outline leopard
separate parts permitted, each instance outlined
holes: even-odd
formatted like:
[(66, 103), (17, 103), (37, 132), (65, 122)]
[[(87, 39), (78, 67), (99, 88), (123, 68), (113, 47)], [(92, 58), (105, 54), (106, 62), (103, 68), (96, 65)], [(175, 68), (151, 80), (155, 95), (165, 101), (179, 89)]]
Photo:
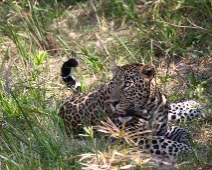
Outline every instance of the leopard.
[[(125, 132), (143, 132), (142, 135), (135, 136), (133, 139), (133, 145), (138, 147), (144, 152), (176, 158), (180, 155), (185, 155), (191, 152), (192, 149), (189, 142), (187, 130), (178, 126), (169, 125), (170, 123), (179, 122), (185, 120), (191, 120), (199, 117), (201, 110), (201, 105), (195, 101), (189, 101), (178, 103), (173, 103), (169, 104), (167, 97), (161, 89), (157, 86), (156, 75), (156, 68), (152, 63), (146, 64), (135, 63), (118, 66), (114, 61), (110, 65), (110, 69), (113, 75), (111, 80), (101, 85), (98, 89), (85, 93), (75, 94), (72, 96), (65, 99), (60, 107), (59, 115), (63, 120), (66, 128), (67, 134), (81, 131), (85, 125), (95, 126), (99, 124), (99, 119), (103, 117), (109, 117), (120, 129), (125, 121)], [(78, 66), (79, 62), (74, 58), (71, 58), (64, 62), (61, 69), (61, 75), (67, 86), (73, 88), (80, 87), (80, 83), (76, 81), (71, 72), (72, 68)]]

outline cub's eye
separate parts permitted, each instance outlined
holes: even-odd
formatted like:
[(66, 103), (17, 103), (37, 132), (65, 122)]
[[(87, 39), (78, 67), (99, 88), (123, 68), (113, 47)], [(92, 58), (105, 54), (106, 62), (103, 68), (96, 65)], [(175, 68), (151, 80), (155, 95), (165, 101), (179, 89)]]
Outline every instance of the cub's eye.
[(126, 81), (124, 85), (124, 89), (125, 87), (129, 87), (132, 83), (133, 82), (127, 81)]

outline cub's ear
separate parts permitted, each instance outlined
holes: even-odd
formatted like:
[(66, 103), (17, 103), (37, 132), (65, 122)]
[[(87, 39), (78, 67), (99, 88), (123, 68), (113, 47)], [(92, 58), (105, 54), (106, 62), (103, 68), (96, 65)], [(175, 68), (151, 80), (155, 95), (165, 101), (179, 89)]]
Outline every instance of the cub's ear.
[(117, 64), (115, 62), (111, 62), (110, 65), (110, 69), (114, 75), (117, 71), (118, 69), (118, 68)]
[(150, 63), (145, 65), (144, 65), (140, 67), (140, 72), (147, 76), (147, 77), (152, 78), (156, 73), (156, 69), (154, 65)]

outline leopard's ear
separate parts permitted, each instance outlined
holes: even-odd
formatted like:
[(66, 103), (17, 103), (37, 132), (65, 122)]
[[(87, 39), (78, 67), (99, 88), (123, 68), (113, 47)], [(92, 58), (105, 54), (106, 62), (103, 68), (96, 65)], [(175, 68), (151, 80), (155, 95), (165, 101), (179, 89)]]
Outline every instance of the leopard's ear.
[(117, 71), (118, 69), (118, 68), (117, 64), (115, 62), (111, 62), (110, 65), (110, 69), (114, 75)]
[(140, 72), (147, 76), (147, 77), (152, 78), (153, 78), (156, 73), (156, 69), (154, 65), (150, 63), (145, 65), (144, 65), (140, 67)]

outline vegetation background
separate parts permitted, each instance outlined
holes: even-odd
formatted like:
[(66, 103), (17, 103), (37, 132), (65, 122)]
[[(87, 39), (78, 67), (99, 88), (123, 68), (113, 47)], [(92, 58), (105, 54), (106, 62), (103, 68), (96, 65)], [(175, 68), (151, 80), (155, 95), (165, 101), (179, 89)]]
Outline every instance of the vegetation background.
[(63, 98), (71, 96), (73, 92), (65, 87), (60, 76), (60, 69), (63, 62), (72, 56), (80, 60), (80, 67), (73, 72), (83, 85), (81, 91), (89, 91), (96, 88), (111, 77), (108, 67), (109, 62), (114, 60), (120, 65), (136, 62), (143, 63), (153, 62), (157, 67), (158, 85), (168, 94), (170, 103), (188, 100), (196, 100), (204, 106), (201, 120), (185, 123), (181, 121), (181, 125), (190, 131), (193, 143), (194, 154), (188, 157), (186, 161), (179, 161), (176, 168), (181, 169), (212, 169), (211, 159), (212, 155), (212, 106), (211, 97), (212, 91), (211, 80), (212, 66), (211, 62), (212, 56), (212, 0), (155, 0), (151, 1), (143, 0), (68, 0), (47, 0), (43, 1), (31, 0), (2, 0), (0, 4), (0, 113), (1, 120), (0, 133), (0, 169), (81, 169), (96, 164), (110, 165), (110, 169), (142, 169), (148, 168), (137, 162), (129, 156), (129, 150), (126, 148), (98, 145), (98, 138), (93, 137), (91, 129), (87, 128), (84, 135), (73, 138), (68, 138), (65, 133), (63, 123), (58, 117), (58, 103)]

